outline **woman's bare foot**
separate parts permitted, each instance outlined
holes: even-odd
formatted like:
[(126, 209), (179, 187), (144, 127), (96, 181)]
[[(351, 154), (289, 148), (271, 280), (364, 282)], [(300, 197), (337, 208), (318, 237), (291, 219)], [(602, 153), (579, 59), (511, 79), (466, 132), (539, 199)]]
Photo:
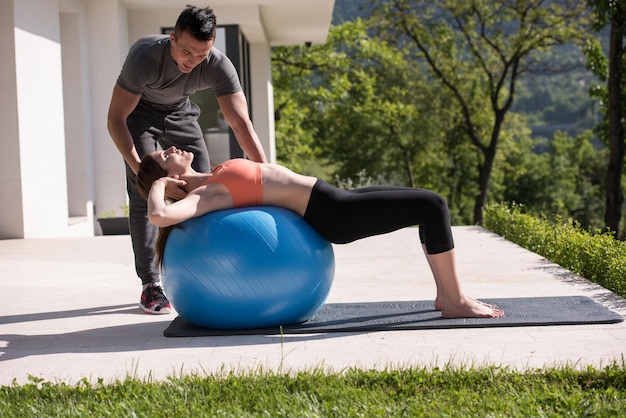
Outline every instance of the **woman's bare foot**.
[(450, 302), (442, 303), (441, 313), (443, 318), (498, 318), (504, 316), (504, 312), (501, 310), (471, 298), (466, 297), (456, 302)]
[[(491, 304), (486, 303), (474, 298), (468, 297), (467, 298), (472, 300), (487, 307), (494, 309), (498, 309), (498, 306)], [(440, 297), (438, 296), (435, 300), (434, 304), (435, 306), (435, 310), (440, 311), (442, 310), (443, 304)]]

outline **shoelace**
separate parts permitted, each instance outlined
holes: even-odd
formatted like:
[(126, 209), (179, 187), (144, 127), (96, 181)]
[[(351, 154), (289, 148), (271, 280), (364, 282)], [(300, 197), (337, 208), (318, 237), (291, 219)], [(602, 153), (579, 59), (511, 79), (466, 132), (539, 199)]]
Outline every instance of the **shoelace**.
[(159, 298), (165, 298), (165, 296), (163, 290), (160, 286), (155, 286), (151, 287), (151, 295), (153, 299), (153, 300)]

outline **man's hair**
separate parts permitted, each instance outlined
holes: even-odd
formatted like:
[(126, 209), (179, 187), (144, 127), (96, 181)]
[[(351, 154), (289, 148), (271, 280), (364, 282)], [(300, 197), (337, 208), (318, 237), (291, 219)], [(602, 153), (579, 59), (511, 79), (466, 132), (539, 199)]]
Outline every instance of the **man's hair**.
[(174, 31), (175, 35), (185, 32), (189, 33), (198, 40), (207, 41), (215, 39), (216, 29), (216, 17), (213, 13), (213, 11), (210, 7), (203, 8), (187, 5), (185, 9), (181, 12), (176, 22)]

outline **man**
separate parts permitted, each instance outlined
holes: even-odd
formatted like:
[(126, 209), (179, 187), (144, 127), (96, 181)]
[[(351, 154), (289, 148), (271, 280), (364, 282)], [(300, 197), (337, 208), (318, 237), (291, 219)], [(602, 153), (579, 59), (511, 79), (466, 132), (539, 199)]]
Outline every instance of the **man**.
[[(268, 162), (249, 116), (246, 97), (242, 91), (238, 76), (232, 62), (213, 46), (216, 32), (216, 18), (211, 9), (187, 6), (178, 17), (173, 33), (169, 35), (154, 35), (141, 38), (131, 48), (113, 90), (108, 116), (108, 129), (113, 141), (125, 160), (130, 214), (130, 231), (134, 254), (136, 272), (144, 284), (139, 307), (147, 313), (163, 314), (170, 313), (171, 307), (161, 287), (158, 267), (155, 262), (154, 246), (158, 230), (148, 222), (146, 202), (136, 189), (136, 175), (140, 161), (145, 154), (172, 146), (194, 153), (194, 169), (201, 171), (210, 171), (208, 151), (197, 119), (200, 112), (199, 107), (189, 100), (189, 96), (198, 90), (210, 88), (215, 92), (220, 109), (247, 157), (258, 162)], [(184, 196), (170, 196), (178, 199)]]

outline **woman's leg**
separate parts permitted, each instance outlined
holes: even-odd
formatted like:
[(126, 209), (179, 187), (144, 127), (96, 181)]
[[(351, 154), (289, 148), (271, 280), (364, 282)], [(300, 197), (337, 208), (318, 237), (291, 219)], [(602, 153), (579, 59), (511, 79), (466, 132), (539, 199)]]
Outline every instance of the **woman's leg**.
[(442, 291), (439, 278), (436, 276), (431, 259), (430, 258), (425, 245), (422, 242), (422, 248), (430, 269), (433, 275), (434, 280), (436, 285), (436, 296), (434, 306), (435, 304), (435, 309), (441, 311), (441, 304), (442, 306), (441, 297)]
[(449, 251), (437, 254), (429, 254), (425, 252), (428, 263), (432, 271), (437, 290), (435, 302), (435, 309), (441, 311), (444, 318), (475, 317), (501, 317), (505, 313), (493, 306), (479, 301), (464, 294), (456, 270), (455, 249)]
[(424, 189), (396, 187), (381, 187), (353, 190), (341, 190), (318, 179), (314, 186), (304, 217), (324, 238), (334, 243), (346, 243), (367, 237), (391, 232), (405, 227), (420, 225), (420, 230), (429, 253), (437, 253), (447, 251), (454, 247), (447, 204), (441, 196), (431, 191)]
[(462, 290), (456, 270), (454, 247), (447, 206), (441, 196), (428, 190), (407, 188), (376, 188), (354, 191), (340, 190), (318, 180), (314, 188), (304, 217), (325, 238), (336, 243), (345, 243), (366, 237), (389, 232), (411, 225), (420, 225), (420, 238), (437, 287), (435, 306), (445, 318), (462, 317), (500, 317), (504, 312), (466, 296)]

